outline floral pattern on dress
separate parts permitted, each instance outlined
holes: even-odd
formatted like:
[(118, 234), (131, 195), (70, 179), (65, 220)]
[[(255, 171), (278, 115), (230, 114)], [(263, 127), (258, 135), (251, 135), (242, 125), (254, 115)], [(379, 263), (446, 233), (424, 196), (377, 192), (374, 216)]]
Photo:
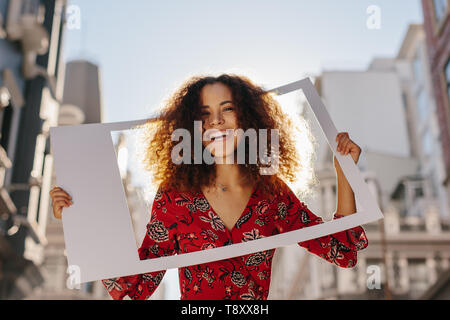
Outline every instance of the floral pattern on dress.
[[(283, 184), (283, 191), (278, 194), (264, 197), (258, 188), (254, 188), (248, 203), (232, 230), (228, 230), (219, 216), (210, 205), (202, 192), (180, 192), (158, 189), (153, 202), (151, 216), (143, 242), (138, 251), (141, 260), (216, 248), (222, 246), (254, 240), (323, 223), (322, 219), (311, 212), (305, 203), (301, 202), (287, 185)], [(233, 258), (179, 268), (181, 299), (224, 299), (263, 300), (268, 298), (271, 275), (272, 261), (275, 249), (271, 249)], [(348, 230), (298, 243), (302, 247), (314, 254), (342, 268), (351, 268), (357, 264), (357, 252), (367, 247), (368, 241), (364, 230), (360, 225)], [(106, 289), (113, 299), (122, 299), (126, 296), (138, 300), (149, 298), (163, 279), (165, 270), (102, 280)], [(334, 219), (342, 218), (342, 215), (335, 214)]]

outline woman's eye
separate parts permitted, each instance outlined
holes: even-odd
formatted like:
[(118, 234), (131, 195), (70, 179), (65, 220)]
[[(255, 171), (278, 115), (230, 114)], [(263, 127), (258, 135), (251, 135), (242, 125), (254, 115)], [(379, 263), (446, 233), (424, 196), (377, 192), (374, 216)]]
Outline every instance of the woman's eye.
[(201, 113), (201, 116), (209, 115), (209, 113), (208, 112), (205, 112)]
[(223, 110), (234, 110), (234, 108), (232, 107), (228, 107)]

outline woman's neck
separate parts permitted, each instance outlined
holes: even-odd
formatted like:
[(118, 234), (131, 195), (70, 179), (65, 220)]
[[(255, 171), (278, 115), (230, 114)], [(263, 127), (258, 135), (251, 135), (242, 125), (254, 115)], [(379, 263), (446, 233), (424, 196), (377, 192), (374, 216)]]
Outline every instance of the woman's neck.
[(217, 162), (215, 166), (216, 170), (216, 183), (227, 186), (230, 189), (243, 189), (248, 186), (248, 181), (244, 177), (240, 171), (238, 164), (217, 164)]

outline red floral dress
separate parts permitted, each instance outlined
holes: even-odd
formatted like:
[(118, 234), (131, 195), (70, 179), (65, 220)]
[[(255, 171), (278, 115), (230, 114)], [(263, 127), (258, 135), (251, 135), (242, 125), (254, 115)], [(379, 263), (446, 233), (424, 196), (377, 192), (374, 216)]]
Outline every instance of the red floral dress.
[[(138, 251), (141, 260), (152, 258), (213, 248), (248, 241), (323, 223), (322, 219), (311, 212), (304, 203), (300, 201), (289, 187), (284, 183), (284, 190), (278, 194), (263, 198), (258, 188), (254, 188), (245, 209), (231, 231), (227, 229), (202, 192), (183, 193), (158, 189), (152, 207), (152, 212), (145, 237)], [(179, 268), (179, 275), (181, 299), (268, 299), (272, 260), (275, 249), (269, 250), (223, 260)], [(351, 268), (357, 264), (357, 251), (366, 248), (368, 243), (364, 229), (359, 226), (341, 232), (298, 243), (302, 247), (328, 261), (344, 268)], [(155, 291), (166, 271), (156, 271), (142, 274), (102, 280), (105, 287), (113, 299), (122, 299), (127, 295), (132, 299), (146, 299)], [(334, 219), (343, 217), (335, 214)]]

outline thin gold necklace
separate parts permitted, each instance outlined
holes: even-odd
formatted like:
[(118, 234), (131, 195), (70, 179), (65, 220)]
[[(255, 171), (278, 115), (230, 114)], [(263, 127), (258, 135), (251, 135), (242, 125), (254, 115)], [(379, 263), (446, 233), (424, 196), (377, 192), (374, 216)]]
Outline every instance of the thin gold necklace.
[(217, 183), (222, 191), (222, 192), (226, 192), (228, 190), (228, 186), (223, 185), (219, 183)]
[[(218, 184), (219, 186), (222, 191), (222, 192), (226, 192), (229, 188), (229, 187), (218, 182), (216, 182), (217, 186)], [(241, 182), (247, 177), (243, 176), (245, 177), (243, 177), (238, 181)]]

